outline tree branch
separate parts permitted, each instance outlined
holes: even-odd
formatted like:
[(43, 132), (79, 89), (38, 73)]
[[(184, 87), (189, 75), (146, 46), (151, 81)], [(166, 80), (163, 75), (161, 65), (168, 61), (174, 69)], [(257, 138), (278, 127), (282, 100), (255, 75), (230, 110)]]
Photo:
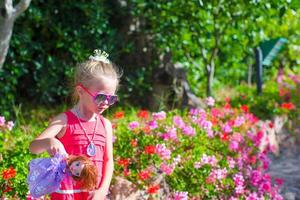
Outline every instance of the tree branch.
[(12, 2), (12, 0), (5, 0), (1, 3), (0, 4), (0, 8), (3, 9), (1, 12), (2, 17), (6, 18), (11, 16), (13, 11)]
[(16, 18), (17, 17), (29, 7), (31, 0), (21, 0), (15, 7), (14, 17)]

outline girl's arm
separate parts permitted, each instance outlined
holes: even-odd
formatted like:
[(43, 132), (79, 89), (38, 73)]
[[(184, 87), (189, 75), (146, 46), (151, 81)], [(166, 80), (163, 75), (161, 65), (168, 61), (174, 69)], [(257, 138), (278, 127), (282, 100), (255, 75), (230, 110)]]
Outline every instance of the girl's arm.
[(106, 161), (104, 161), (105, 164), (103, 174), (103, 179), (100, 187), (97, 191), (96, 190), (92, 199), (95, 200), (103, 200), (107, 194), (109, 190), (110, 183), (112, 178), (114, 169), (113, 152), (113, 146), (112, 137), (113, 135), (112, 126), (109, 120), (108, 120), (104, 118), (105, 122), (106, 134), (106, 153), (105, 157)]
[(64, 147), (62, 143), (57, 139), (54, 137), (62, 131), (66, 124), (66, 118), (65, 114), (61, 114), (57, 116), (50, 122), (50, 123), (48, 127), (37, 137), (30, 143), (29, 149), (31, 153), (38, 154), (45, 152), (43, 151), (48, 151), (50, 155), (56, 155), (54, 154), (59, 153), (65, 155), (66, 155), (66, 152)]

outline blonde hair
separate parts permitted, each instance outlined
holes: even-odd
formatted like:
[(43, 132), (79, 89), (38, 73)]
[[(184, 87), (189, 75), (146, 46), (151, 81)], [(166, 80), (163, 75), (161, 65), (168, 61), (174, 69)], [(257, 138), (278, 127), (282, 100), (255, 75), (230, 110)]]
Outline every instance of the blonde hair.
[(67, 159), (67, 163), (69, 167), (73, 162), (77, 161), (81, 161), (84, 165), (84, 167), (81, 172), (80, 176), (76, 176), (72, 175), (72, 178), (77, 181), (80, 181), (81, 183), (81, 187), (82, 189), (91, 190), (97, 189), (97, 187), (98, 179), (97, 181), (98, 175), (98, 170), (94, 163), (85, 156), (83, 155), (79, 155), (81, 156), (71, 156)]
[[(95, 59), (90, 59), (86, 61), (77, 65), (75, 71), (73, 87), (74, 88), (79, 84), (83, 84), (85, 87), (89, 87), (95, 79), (108, 78), (112, 78), (110, 79), (116, 80), (116, 88), (118, 88), (120, 77), (122, 76), (122, 72), (121, 71), (115, 64), (111, 63), (106, 63), (101, 61), (93, 60)], [(73, 94), (73, 100), (76, 102), (78, 99), (78, 94), (77, 94), (75, 89), (74, 89)]]

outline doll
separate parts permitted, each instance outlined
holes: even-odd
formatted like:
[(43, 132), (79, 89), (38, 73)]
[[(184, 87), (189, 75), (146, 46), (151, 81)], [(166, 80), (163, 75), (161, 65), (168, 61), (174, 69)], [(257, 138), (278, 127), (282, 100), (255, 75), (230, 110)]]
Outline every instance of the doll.
[(50, 193), (54, 192), (59, 189), (60, 184), (63, 179), (67, 176), (71, 177), (75, 181), (79, 181), (82, 189), (89, 191), (95, 189), (97, 185), (98, 170), (97, 169), (93, 162), (83, 155), (79, 156), (70, 156), (66, 157), (57, 153), (54, 157), (46, 158), (41, 158), (33, 159), (29, 164), (29, 173), (27, 178), (27, 182), (29, 185), (30, 193), (32, 197), (37, 198)]

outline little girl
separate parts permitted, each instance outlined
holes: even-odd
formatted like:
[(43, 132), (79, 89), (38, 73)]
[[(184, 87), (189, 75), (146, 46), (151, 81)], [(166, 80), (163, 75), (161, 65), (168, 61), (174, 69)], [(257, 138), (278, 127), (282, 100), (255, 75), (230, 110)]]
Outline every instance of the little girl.
[(27, 178), (27, 182), (29, 186), (30, 191), (30, 195), (35, 198), (38, 198), (46, 194), (54, 192), (60, 187), (61, 181), (65, 178), (72, 178), (75, 180), (80, 182), (82, 189), (90, 190), (94, 190), (97, 185), (97, 179), (98, 173), (97, 168), (92, 161), (85, 156), (72, 156), (66, 157), (57, 153), (54, 157), (48, 158), (41, 158), (33, 159), (29, 164), (29, 173)]
[(47, 150), (50, 155), (61, 154), (80, 155), (84, 154), (96, 164), (99, 173), (98, 178), (97, 190), (91, 191), (86, 191), (81, 188), (81, 185), (71, 179), (65, 178), (62, 182), (60, 188), (55, 192), (51, 194), (51, 199), (60, 200), (86, 199), (99, 200), (103, 200), (108, 192), (113, 173), (113, 166), (112, 127), (110, 122), (100, 114), (119, 99), (115, 94), (119, 81), (120, 75), (117, 69), (108, 59), (108, 54), (97, 49), (94, 55), (84, 62), (78, 65), (75, 70), (74, 95), (77, 99), (77, 104), (71, 109), (56, 116), (45, 130), (31, 143), (29, 148), (32, 153), (39, 154)]

